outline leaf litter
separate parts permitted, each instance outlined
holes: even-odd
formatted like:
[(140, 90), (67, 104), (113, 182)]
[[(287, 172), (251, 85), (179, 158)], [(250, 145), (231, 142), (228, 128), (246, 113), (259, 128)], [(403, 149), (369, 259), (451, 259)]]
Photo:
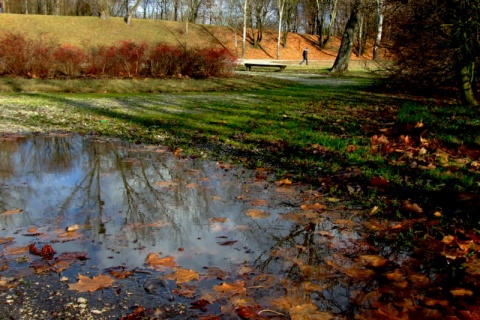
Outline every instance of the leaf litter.
[[(232, 230), (252, 231), (253, 223), (272, 218), (289, 222), (288, 232), (276, 233), (266, 228), (257, 234), (259, 241), (269, 240), (265, 250), (256, 254), (256, 259), (234, 263), (220, 268), (213, 266), (196, 269), (182, 266), (201, 252), (194, 246), (165, 254), (139, 250), (144, 258), (145, 271), (130, 265), (105, 268), (103, 272), (110, 275), (98, 274), (92, 277), (78, 273), (78, 282), (68, 283), (68, 288), (75, 292), (116, 291), (113, 284), (135, 278), (136, 274), (152, 275), (158, 279), (157, 286), (186, 300), (199, 317), (211, 318), (238, 317), (245, 319), (277, 318), (282, 319), (346, 319), (355, 310), (357, 319), (386, 318), (407, 319), (417, 317), (436, 319), (440, 315), (474, 315), (478, 313), (479, 254), (480, 242), (477, 234), (459, 230), (441, 237), (410, 238), (414, 245), (408, 251), (392, 242), (379, 241), (386, 238), (395, 239), (403, 232), (414, 232), (421, 226), (439, 229), (439, 225), (425, 219), (423, 209), (415, 203), (405, 202), (402, 208), (412, 214), (412, 218), (387, 223), (377, 218), (377, 214), (368, 207), (365, 220), (359, 209), (351, 208), (339, 201), (333, 201), (319, 192), (292, 186), (292, 181), (284, 179), (271, 184), (270, 188), (294, 205), (279, 212), (269, 212), (273, 202), (257, 196), (269, 185), (258, 173), (253, 182), (229, 200), (243, 205), (245, 215), (250, 218), (240, 230), (228, 217), (210, 217), (204, 223), (225, 225), (220, 231), (226, 234), (215, 237), (216, 244), (231, 251), (240, 250), (247, 252), (251, 249), (243, 246), (243, 242), (233, 238)], [(93, 227), (88, 224), (70, 223), (66, 226), (78, 226), (50, 238), (50, 243), (40, 236), (49, 233), (34, 227), (27, 229), (32, 236), (42, 239), (42, 243), (3, 248), (4, 273), (17, 263), (23, 263), (34, 257), (41, 258), (28, 263), (36, 274), (63, 273), (89, 259), (87, 252), (56, 250), (56, 245), (83, 240)], [(168, 179), (152, 183), (152, 190), (174, 192), (184, 187), (193, 192), (205, 192), (199, 186), (204, 181), (195, 183), (177, 178), (173, 184)], [(134, 233), (151, 228), (161, 232), (173, 225), (175, 220), (148, 219), (130, 221), (125, 225)], [(388, 138), (378, 137), (371, 142), (375, 152), (390, 152), (401, 145), (390, 146)], [(0, 287), (5, 290), (19, 286), (18, 277), (0, 276)], [(155, 311), (138, 306), (129, 315), (143, 317), (153, 316)], [(378, 176), (370, 182), (374, 188), (381, 189), (390, 187), (387, 179)], [(0, 245), (9, 246), (19, 239), (17, 235), (0, 238)], [(455, 282), (444, 283), (443, 276), (456, 271)], [(234, 167), (228, 164), (217, 164), (221, 170), (234, 171)], [(209, 198), (226, 199), (229, 197), (213, 195)], [(141, 161), (136, 161), (131, 165), (141, 165)], [(280, 187), (290, 192), (278, 192)], [(425, 261), (433, 261), (432, 265), (425, 265)], [(1, 214), (5, 217), (18, 215), (12, 214)], [(18, 259), (24, 254), (27, 260)], [(412, 303), (411, 297), (420, 303)], [(200, 173), (189, 171), (200, 177)]]

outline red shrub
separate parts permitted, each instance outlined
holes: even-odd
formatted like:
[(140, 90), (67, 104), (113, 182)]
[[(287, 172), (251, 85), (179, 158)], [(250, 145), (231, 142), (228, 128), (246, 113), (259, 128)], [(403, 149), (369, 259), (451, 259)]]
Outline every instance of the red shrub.
[(187, 52), (183, 58), (182, 65), (182, 74), (195, 78), (218, 77), (225, 77), (233, 74), (235, 58), (225, 49), (198, 49)]
[(144, 63), (145, 54), (148, 47), (146, 43), (142, 43), (138, 44), (134, 42), (128, 41), (122, 41), (119, 45), (115, 47), (115, 60), (119, 68), (119, 72), (118, 76), (125, 76), (132, 77), (139, 76), (141, 68)]
[(236, 59), (227, 49), (221, 48), (223, 49), (207, 49), (199, 50), (198, 53), (204, 57), (203, 59), (205, 63), (205, 68), (207, 71), (207, 76), (214, 77), (224, 77), (231, 76), (235, 67)]
[(182, 55), (182, 49), (173, 47), (169, 45), (163, 44), (157, 44), (155, 47), (151, 48), (148, 54), (146, 61), (146, 71), (144, 75), (154, 77), (169, 77), (178, 75), (180, 72), (180, 59)]
[(7, 33), (0, 38), (0, 74), (28, 77), (49, 77), (53, 75), (54, 71), (54, 59), (52, 53), (55, 44), (51, 41), (47, 41), (42, 39), (33, 41), (28, 39), (23, 34)]
[(82, 50), (78, 47), (67, 44), (65, 44), (56, 49), (54, 55), (57, 65), (57, 69), (65, 75), (69, 77), (75, 77), (79, 76), (82, 66), (82, 65), (86, 60), (86, 56)]
[(7, 33), (2, 35), (0, 39), (0, 72), (3, 74), (21, 76), (28, 76), (28, 71), (26, 68), (27, 62), (29, 58), (28, 55), (28, 42), (25, 36), (21, 34)]
[(68, 44), (59, 46), (53, 41), (39, 40), (31, 41), (21, 34), (7, 33), (0, 37), (0, 74), (28, 77), (50, 77), (60, 73), (69, 77), (78, 77), (82, 72), (90, 76), (129, 77), (145, 76), (150, 77), (170, 77), (179, 75), (197, 78), (230, 76), (233, 72), (235, 64), (235, 58), (225, 49), (213, 49), (189, 50), (164, 44), (158, 44), (151, 49), (146, 43), (137, 43), (130, 41), (123, 41), (116, 45), (110, 45), (91, 48), (87, 54), (79, 48)]

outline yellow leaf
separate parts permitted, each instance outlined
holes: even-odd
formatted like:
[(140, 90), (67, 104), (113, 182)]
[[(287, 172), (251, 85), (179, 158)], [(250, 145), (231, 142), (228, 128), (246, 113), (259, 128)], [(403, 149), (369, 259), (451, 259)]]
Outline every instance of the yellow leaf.
[(313, 304), (309, 303), (307, 304), (303, 304), (294, 306), (289, 309), (289, 312), (292, 320), (329, 320), (334, 318), (328, 313), (319, 311), (317, 307)]
[(155, 268), (161, 267), (165, 267), (172, 268), (177, 266), (177, 265), (174, 260), (173, 257), (169, 256), (162, 258), (160, 258), (157, 254), (153, 253), (150, 253), (147, 257), (145, 263), (149, 266)]
[(225, 293), (229, 295), (238, 294), (246, 294), (245, 282), (241, 281), (235, 281), (237, 282), (227, 283), (223, 283), (220, 285), (212, 287), (214, 291), (222, 293)]
[(194, 280), (199, 280), (199, 275), (197, 271), (192, 270), (177, 268), (176, 270), (175, 268), (175, 273), (166, 276), (164, 277), (170, 280), (175, 280), (177, 284), (188, 282)]
[(79, 280), (78, 283), (68, 284), (70, 290), (76, 290), (80, 292), (92, 292), (97, 290), (103, 288), (109, 287), (115, 280), (109, 276), (102, 275), (98, 275), (92, 278), (79, 274), (78, 276)]

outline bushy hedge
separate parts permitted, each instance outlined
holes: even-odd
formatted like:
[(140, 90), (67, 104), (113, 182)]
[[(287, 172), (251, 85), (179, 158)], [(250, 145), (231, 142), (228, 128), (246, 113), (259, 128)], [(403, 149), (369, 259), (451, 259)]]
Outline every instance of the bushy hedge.
[(101, 46), (84, 49), (68, 44), (60, 45), (51, 39), (29, 40), (25, 35), (13, 33), (6, 33), (0, 36), (0, 75), (43, 78), (52, 78), (61, 77), (65, 78), (88, 77), (113, 77), (118, 78), (151, 77), (155, 78), (178, 77), (204, 78), (209, 77), (227, 77), (232, 75), (235, 65), (235, 57), (225, 49), (186, 49), (165, 44), (148, 45), (147, 43), (138, 43), (131, 41), (122, 41), (118, 44)]

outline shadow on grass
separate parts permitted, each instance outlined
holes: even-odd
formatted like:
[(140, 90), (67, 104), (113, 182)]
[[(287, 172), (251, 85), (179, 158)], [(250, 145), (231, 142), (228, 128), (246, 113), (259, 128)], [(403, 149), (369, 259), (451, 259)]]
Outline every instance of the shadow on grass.
[[(374, 197), (404, 200), (411, 199), (430, 202), (429, 206), (435, 206), (431, 199), (439, 199), (427, 185), (459, 185), (464, 182), (456, 176), (437, 178), (426, 171), (414, 169), (407, 165), (396, 165), (382, 157), (369, 156), (370, 139), (373, 135), (390, 134), (392, 140), (404, 133), (397, 123), (397, 115), (401, 107), (412, 101), (407, 97), (393, 96), (380, 92), (371, 92), (368, 87), (356, 85), (333, 86), (325, 84), (315, 86), (297, 85), (288, 87), (261, 89), (255, 91), (175, 94), (165, 95), (136, 95), (108, 98), (114, 104), (107, 106), (85, 100), (53, 95), (30, 94), (64, 104), (81, 114), (92, 115), (97, 119), (105, 118), (109, 123), (72, 124), (73, 128), (80, 132), (86, 130), (133, 141), (165, 144), (172, 148), (181, 148), (191, 155), (206, 150), (211, 156), (244, 162), (248, 167), (270, 167), (280, 175), (294, 176), (296, 180), (310, 183), (326, 192), (332, 192), (332, 188), (348, 196), (348, 185), (361, 185), (365, 198)], [(370, 179), (387, 174), (392, 179), (387, 190), (372, 190), (370, 184)], [(358, 151), (352, 153), (345, 150), (351, 145), (355, 145)], [(414, 183), (407, 181), (405, 177), (420, 181)], [(472, 175), (465, 170), (459, 169), (463, 175)]]

